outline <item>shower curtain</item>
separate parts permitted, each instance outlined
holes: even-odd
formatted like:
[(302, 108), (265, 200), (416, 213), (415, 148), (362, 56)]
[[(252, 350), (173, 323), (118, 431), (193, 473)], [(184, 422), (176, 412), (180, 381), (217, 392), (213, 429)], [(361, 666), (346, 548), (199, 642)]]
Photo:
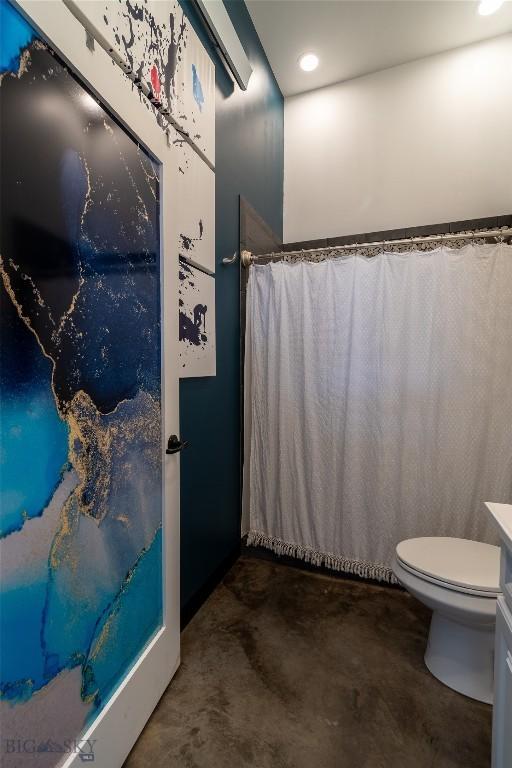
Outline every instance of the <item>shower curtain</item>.
[(372, 259), (357, 255), (313, 263), (279, 263), (252, 267), (248, 286), (245, 379), (244, 515), (249, 519), (249, 542), (320, 565), (381, 580), (394, 581), (390, 566), (397, 542), (416, 536), (455, 536), (491, 542), (497, 541), (482, 502), (512, 502), (512, 246), (501, 244), (382, 254)]

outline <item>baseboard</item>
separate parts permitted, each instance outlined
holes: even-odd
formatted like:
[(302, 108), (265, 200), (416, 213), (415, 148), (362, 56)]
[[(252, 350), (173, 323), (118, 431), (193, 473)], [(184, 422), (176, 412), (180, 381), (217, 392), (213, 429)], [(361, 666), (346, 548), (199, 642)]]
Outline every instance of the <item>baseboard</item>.
[(181, 630), (183, 630), (208, 598), (224, 577), (237, 561), (240, 555), (240, 547), (238, 546), (226, 557), (210, 576), (200, 589), (181, 607)]

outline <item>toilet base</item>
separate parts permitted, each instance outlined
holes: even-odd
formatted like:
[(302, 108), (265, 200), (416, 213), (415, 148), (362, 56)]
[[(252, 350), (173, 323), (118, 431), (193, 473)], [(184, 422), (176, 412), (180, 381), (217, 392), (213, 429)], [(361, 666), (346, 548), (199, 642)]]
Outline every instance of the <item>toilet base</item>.
[(459, 693), (488, 704), (493, 704), (494, 626), (473, 626), (460, 624), (435, 611), (432, 617), (425, 659), (426, 666), (433, 675), (443, 683)]

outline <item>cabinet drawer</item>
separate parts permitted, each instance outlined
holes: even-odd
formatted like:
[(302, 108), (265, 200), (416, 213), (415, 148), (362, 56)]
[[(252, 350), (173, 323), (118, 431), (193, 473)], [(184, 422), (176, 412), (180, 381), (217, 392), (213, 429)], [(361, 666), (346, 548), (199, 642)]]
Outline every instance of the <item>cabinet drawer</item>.
[(500, 585), (505, 601), (510, 612), (512, 613), (512, 552), (509, 550), (502, 544), (501, 549), (501, 560), (500, 581)]

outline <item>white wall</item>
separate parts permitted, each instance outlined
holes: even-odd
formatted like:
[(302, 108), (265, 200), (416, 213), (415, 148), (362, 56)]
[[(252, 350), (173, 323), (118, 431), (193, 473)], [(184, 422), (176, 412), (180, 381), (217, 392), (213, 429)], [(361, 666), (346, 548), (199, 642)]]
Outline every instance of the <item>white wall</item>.
[(494, 39), (287, 99), (285, 105), (284, 242), (367, 232), (512, 213), (512, 33)]

